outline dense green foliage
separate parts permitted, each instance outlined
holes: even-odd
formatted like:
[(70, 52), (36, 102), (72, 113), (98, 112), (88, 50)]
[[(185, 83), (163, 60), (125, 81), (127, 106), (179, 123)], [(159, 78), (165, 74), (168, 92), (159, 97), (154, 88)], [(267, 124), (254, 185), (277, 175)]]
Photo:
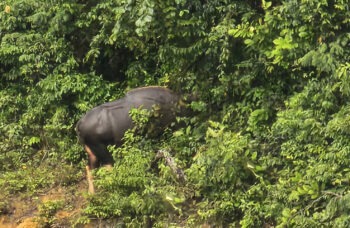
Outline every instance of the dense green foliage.
[[(98, 194), (90, 197), (83, 216), (79, 221), (83, 223), (88, 217), (111, 218), (128, 225), (146, 225), (161, 226), (165, 223), (183, 226), (195, 226), (205, 223), (219, 225), (240, 225), (244, 227), (283, 226), (308, 227), (348, 227), (350, 222), (350, 178), (350, 103), (350, 0), (306, 0), (192, 1), (120, 0), (90, 1), (64, 0), (57, 1), (9, 0), (0, 3), (0, 180), (4, 200), (8, 194), (27, 191), (34, 192), (43, 187), (76, 183), (76, 177), (65, 177), (60, 181), (50, 176), (40, 179), (48, 168), (58, 169), (71, 163), (82, 168), (85, 156), (75, 136), (74, 125), (83, 113), (96, 105), (122, 96), (128, 89), (148, 85), (163, 85), (185, 95), (194, 94), (199, 98), (190, 104), (195, 114), (181, 119), (187, 126), (180, 129), (167, 131), (158, 139), (147, 139), (130, 131), (126, 136), (122, 148), (111, 148), (116, 163), (111, 173), (101, 169), (97, 173)], [(187, 176), (185, 182), (179, 181), (163, 159), (155, 159), (159, 149), (167, 149)], [(26, 180), (33, 173), (40, 178)], [(5, 203), (0, 201), (0, 213)]]

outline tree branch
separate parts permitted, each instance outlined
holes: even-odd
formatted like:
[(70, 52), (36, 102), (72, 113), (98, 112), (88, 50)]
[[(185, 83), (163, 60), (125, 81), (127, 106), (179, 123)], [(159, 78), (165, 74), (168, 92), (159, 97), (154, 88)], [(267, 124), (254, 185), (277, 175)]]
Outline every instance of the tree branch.
[(158, 151), (156, 155), (156, 159), (163, 158), (165, 159), (166, 164), (170, 167), (172, 171), (175, 175), (178, 180), (182, 183), (183, 183), (187, 180), (186, 179), (185, 175), (182, 169), (178, 168), (175, 160), (170, 154), (167, 150), (163, 149), (162, 149)]

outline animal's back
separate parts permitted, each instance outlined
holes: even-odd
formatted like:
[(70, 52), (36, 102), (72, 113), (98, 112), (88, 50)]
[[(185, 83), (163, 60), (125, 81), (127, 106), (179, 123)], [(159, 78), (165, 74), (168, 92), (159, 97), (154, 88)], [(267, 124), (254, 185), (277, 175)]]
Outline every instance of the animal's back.
[(175, 117), (176, 107), (179, 100), (179, 96), (171, 90), (164, 87), (154, 86), (144, 87), (134, 89), (129, 91), (126, 96), (120, 99), (100, 105), (87, 112), (83, 118), (78, 121), (76, 128), (77, 134), (81, 143), (85, 144), (89, 142), (96, 141), (104, 142), (108, 144), (120, 144), (125, 132), (133, 127), (133, 124), (128, 112), (133, 108), (139, 108), (139, 107), (150, 110), (155, 106), (157, 106), (159, 114), (157, 120), (153, 120), (155, 125), (160, 125), (157, 127), (162, 128), (171, 122)]
[[(176, 113), (180, 102), (180, 96), (169, 89), (164, 87), (154, 86), (149, 87), (143, 87), (132, 90), (127, 93), (126, 97), (127, 101), (131, 103), (137, 107), (141, 106), (142, 107), (149, 110), (156, 109), (158, 113), (156, 114), (163, 114), (169, 117), (174, 117)], [(171, 118), (168, 118), (167, 122), (171, 121)]]
[(165, 87), (159, 86), (150, 86), (146, 87), (141, 87), (133, 89), (127, 92), (126, 96), (132, 96), (136, 94), (141, 95), (152, 95), (150, 94), (156, 95), (160, 93), (175, 94), (173, 91)]

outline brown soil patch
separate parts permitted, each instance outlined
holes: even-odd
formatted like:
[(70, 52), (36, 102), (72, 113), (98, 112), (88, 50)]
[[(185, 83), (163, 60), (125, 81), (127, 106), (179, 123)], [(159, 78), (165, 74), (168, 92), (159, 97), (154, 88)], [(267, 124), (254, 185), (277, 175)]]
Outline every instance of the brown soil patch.
[(27, 218), (23, 220), (17, 227), (18, 228), (35, 228), (39, 226), (37, 222), (34, 221), (34, 218)]
[[(34, 204), (31, 200), (28, 200), (19, 198), (15, 198), (11, 200), (11, 204), (9, 206), (9, 210), (7, 214), (5, 215), (0, 216), (0, 228), (5, 228), (19, 227), (18, 223), (22, 223), (22, 221), (26, 220), (26, 224), (30, 222), (26, 219), (27, 217), (32, 215), (32, 213), (36, 210), (36, 206)], [(37, 227), (32, 225), (31, 227)]]
[(42, 220), (39, 214), (39, 206), (52, 201), (63, 201), (64, 205), (62, 209), (60, 209), (53, 215), (54, 219), (54, 223), (58, 225), (58, 227), (69, 227), (70, 222), (79, 215), (83, 206), (86, 202), (83, 194), (87, 192), (87, 185), (85, 180), (82, 180), (72, 188), (59, 187), (50, 189), (45, 192), (32, 197), (23, 199), (19, 196), (15, 197), (9, 201), (8, 210), (6, 214), (0, 215), (0, 228), (32, 228), (41, 227), (38, 221)]

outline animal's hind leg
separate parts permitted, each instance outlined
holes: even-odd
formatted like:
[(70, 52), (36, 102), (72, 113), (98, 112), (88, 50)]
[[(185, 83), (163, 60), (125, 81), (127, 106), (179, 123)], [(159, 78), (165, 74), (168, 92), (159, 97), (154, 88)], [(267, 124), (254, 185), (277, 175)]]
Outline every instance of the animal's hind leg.
[(90, 169), (93, 169), (98, 167), (98, 159), (94, 152), (93, 152), (89, 146), (85, 145), (84, 147), (86, 152), (87, 152), (88, 156), (89, 164)]
[(93, 182), (93, 178), (91, 172), (91, 170), (89, 166), (86, 166), (87, 179), (88, 183), (88, 191), (90, 194), (94, 194), (95, 192)]
[(88, 153), (89, 164), (90, 165), (86, 166), (87, 179), (88, 183), (88, 189), (89, 193), (94, 194), (95, 192), (93, 182), (93, 177), (91, 173), (91, 169), (96, 168), (97, 166), (98, 160), (97, 158), (90, 148), (86, 144), (84, 147), (87, 153)]
[(95, 192), (93, 182), (93, 177), (91, 173), (91, 169), (97, 168), (102, 165), (111, 168), (113, 164), (113, 158), (112, 156), (107, 149), (107, 146), (103, 144), (90, 144), (89, 146), (87, 145), (83, 146), (88, 154), (89, 160), (89, 166), (86, 167), (88, 185), (89, 187), (89, 192), (93, 194)]

